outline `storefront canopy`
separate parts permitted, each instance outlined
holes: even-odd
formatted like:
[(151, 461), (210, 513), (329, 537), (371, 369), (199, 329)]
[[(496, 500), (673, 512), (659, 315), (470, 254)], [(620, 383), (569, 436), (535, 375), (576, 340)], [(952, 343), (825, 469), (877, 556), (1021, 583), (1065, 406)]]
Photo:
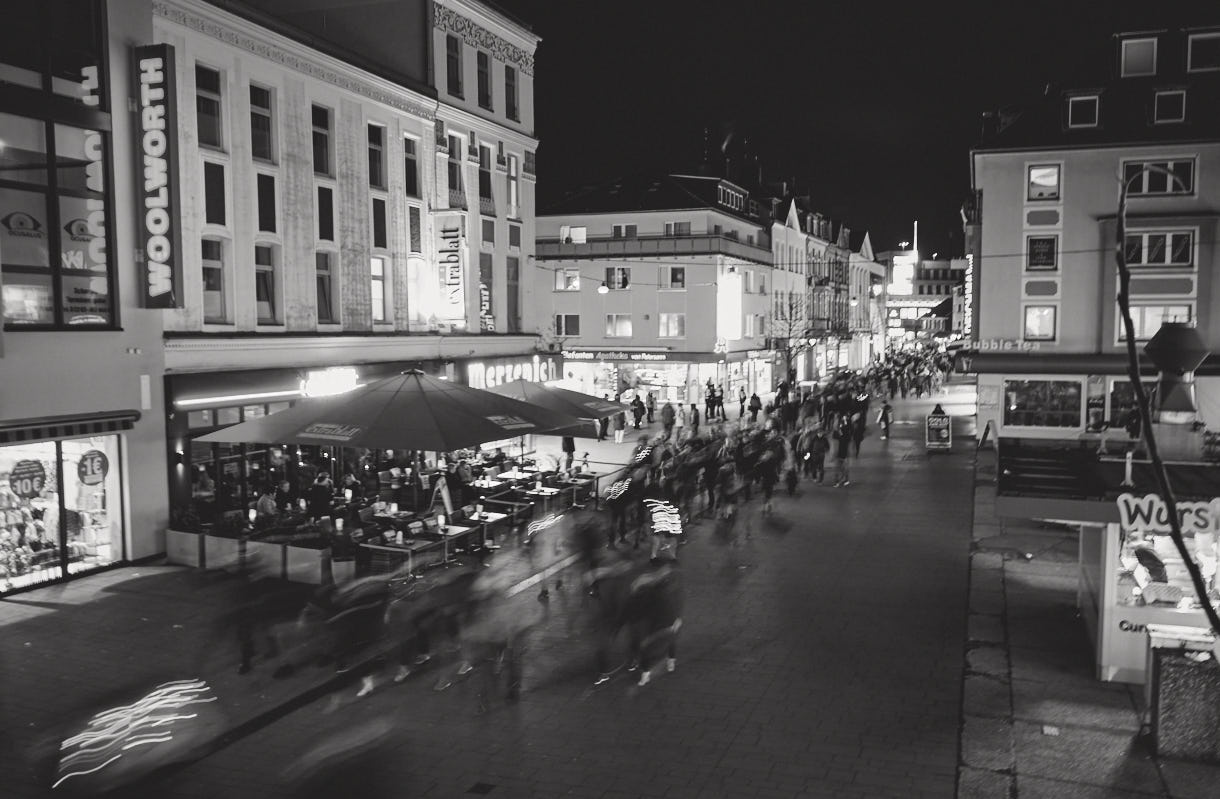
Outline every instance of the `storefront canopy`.
[(286, 443), (395, 449), (413, 449), (443, 452), (578, 424), (579, 418), (496, 394), (428, 376), (415, 369), (339, 395), (302, 400), (290, 409), (228, 427), (200, 437), (196, 441)]
[(488, 388), (488, 391), (558, 413), (582, 419), (599, 419), (611, 417), (621, 412), (629, 412), (630, 408), (628, 405), (557, 387), (552, 387), (541, 383), (523, 380), (517, 380)]

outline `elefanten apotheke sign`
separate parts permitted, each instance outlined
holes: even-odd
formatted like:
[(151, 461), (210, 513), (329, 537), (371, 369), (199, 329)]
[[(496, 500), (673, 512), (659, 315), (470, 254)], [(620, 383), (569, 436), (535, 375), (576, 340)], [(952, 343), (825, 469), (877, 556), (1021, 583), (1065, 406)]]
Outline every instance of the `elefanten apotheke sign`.
[(138, 108), (137, 181), (142, 207), (140, 230), (144, 263), (143, 288), (143, 306), (147, 308), (181, 308), (182, 264), (178, 218), (179, 182), (177, 139), (176, 69), (173, 46), (160, 44), (135, 47), (133, 51), (135, 90)]

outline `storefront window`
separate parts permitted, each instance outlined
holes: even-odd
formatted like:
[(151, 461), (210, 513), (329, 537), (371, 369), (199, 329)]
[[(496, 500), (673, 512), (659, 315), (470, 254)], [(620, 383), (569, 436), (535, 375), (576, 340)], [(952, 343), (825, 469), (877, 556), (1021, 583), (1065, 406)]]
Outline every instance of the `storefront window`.
[[(123, 559), (123, 526), (121, 513), (120, 458), (118, 437), (114, 435), (0, 447), (0, 593), (64, 577), (66, 572), (71, 575)], [(64, 493), (61, 498), (57, 488), (62, 484)]]
[(1083, 393), (1081, 382), (1077, 380), (1005, 380), (1005, 401), (1003, 422), (1006, 427), (1021, 427), (1078, 428), (1082, 426)]
[[(1123, 427), (1131, 411), (1136, 409), (1136, 405), (1133, 387), (1129, 380), (1115, 379), (1112, 384), (1109, 394), (1110, 427)], [(1144, 381), (1145, 390), (1151, 402), (1156, 386), (1155, 381)]]
[[(1128, 607), (1154, 607), (1198, 612), (1201, 608), (1188, 572), (1170, 536), (1137, 531), (1123, 531), (1117, 574), (1116, 604)], [(1183, 530), (1183, 539), (1188, 552), (1200, 571), (1213, 603), (1220, 597), (1216, 590), (1217, 556), (1217, 538), (1214, 532), (1195, 532)]]

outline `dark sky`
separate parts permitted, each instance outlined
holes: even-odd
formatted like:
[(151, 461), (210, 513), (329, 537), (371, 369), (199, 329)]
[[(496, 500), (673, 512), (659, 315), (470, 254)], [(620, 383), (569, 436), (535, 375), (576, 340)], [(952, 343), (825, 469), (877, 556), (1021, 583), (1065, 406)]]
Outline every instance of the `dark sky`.
[(1069, 74), (1081, 59), (1082, 43), (1109, 48), (1111, 32), (1172, 25), (1172, 19), (1220, 18), (1220, 3), (1162, 0), (1128, 5), (1107, 0), (1015, 0), (923, 2), (860, 0), (728, 1), (702, 0), (497, 0), (497, 4), (528, 22), (541, 37), (535, 78), (540, 208), (569, 189), (633, 173), (693, 172), (702, 158), (703, 127), (734, 123), (761, 151), (765, 178), (795, 177), (816, 208), (856, 230), (869, 229), (875, 250), (888, 249), (909, 238), (913, 220), (919, 219), (922, 254), (960, 255), (963, 244), (958, 209), (969, 190), (969, 150), (976, 140), (981, 112), (1012, 103)]

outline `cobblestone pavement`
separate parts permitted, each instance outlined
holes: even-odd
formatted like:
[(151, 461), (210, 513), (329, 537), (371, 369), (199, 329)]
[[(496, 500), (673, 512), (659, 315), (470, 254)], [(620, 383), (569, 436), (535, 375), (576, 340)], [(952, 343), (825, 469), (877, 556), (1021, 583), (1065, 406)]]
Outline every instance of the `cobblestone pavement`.
[[(717, 538), (707, 521), (694, 528), (691, 543), (679, 551), (688, 591), (676, 669), (640, 689), (625, 670), (595, 689), (592, 647), (583, 620), (584, 591), (569, 580), (545, 605), (546, 620), (530, 637), (522, 699), (512, 704), (496, 690), (482, 713), (478, 696), (491, 667), (481, 666), (445, 691), (432, 690), (441, 674), (453, 672), (457, 655), (448, 655), (397, 686), (385, 678), (373, 694), (357, 700), (352, 689), (300, 709), (147, 789), (159, 797), (330, 795), (448, 797), (479, 795), (498, 797), (950, 797), (955, 791), (963, 671), (972, 487), (972, 445), (963, 440), (954, 454), (929, 457), (923, 450), (921, 425), (907, 424), (888, 443), (868, 438), (847, 489), (801, 483), (798, 497), (776, 499), (776, 514), (793, 525), (784, 534), (758, 524), (751, 539), (741, 536), (735, 545)], [(930, 402), (899, 404), (899, 420), (920, 422)], [(538, 607), (536, 592), (519, 593), (512, 601)], [(356, 740), (360, 755), (333, 754)], [(306, 780), (302, 763), (316, 767)]]

